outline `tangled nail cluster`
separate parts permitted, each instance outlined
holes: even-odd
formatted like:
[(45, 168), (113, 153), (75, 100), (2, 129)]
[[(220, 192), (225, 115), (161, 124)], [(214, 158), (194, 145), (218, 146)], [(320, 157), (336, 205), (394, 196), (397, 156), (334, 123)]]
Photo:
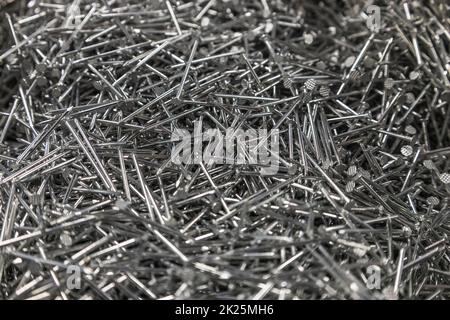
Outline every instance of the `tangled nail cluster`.
[[(30, 1), (2, 2), (0, 70), (0, 299), (448, 299), (450, 295), (450, 157), (450, 5), (445, 1), (291, 1), (277, 0), (121, 1)], [(185, 130), (195, 137), (194, 125), (224, 133), (228, 130), (278, 130), (279, 149), (270, 151), (271, 141), (257, 140), (277, 162), (277, 171), (263, 171), (268, 165), (256, 162), (202, 161), (187, 163), (173, 161), (174, 131)], [(214, 141), (203, 138), (201, 151), (217, 147)]]

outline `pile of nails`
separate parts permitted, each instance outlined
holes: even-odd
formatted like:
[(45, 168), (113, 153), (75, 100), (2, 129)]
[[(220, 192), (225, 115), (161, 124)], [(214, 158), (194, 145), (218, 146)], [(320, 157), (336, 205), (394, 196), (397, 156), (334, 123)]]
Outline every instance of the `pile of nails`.
[[(23, 1), (18, 10), (3, 14), (0, 68), (3, 79), (0, 119), (0, 299), (445, 299), (450, 297), (450, 159), (450, 7), (447, 1), (289, 1), (275, 0), (121, 1), (34, 1)], [(192, 132), (199, 122), (203, 130), (279, 130), (278, 170), (263, 174), (259, 163), (173, 162), (173, 131)]]

